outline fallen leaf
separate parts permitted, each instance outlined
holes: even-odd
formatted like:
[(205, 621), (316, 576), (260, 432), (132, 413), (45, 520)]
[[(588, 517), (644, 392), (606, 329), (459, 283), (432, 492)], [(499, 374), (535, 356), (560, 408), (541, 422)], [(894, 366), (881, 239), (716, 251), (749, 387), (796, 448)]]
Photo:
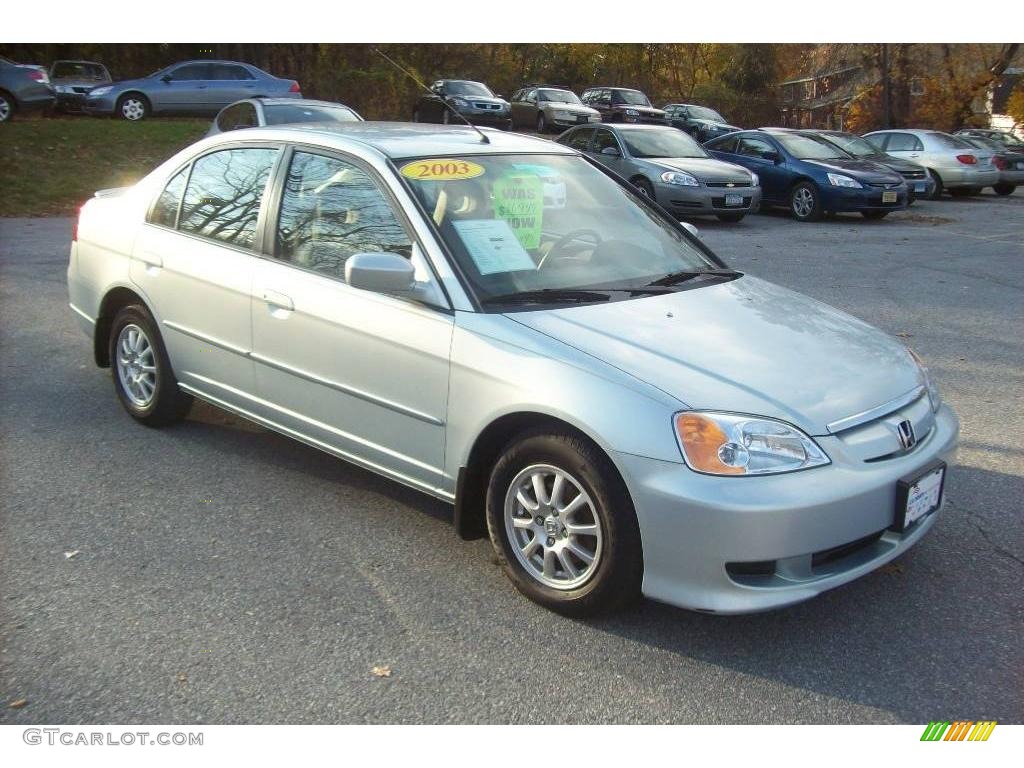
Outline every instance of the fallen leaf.
[(65, 558), (70, 560), (80, 554), (80, 550), (70, 551), (64, 552)]
[(19, 709), (25, 707), (29, 703), (27, 699), (22, 698), (13, 701), (8, 704), (8, 707), (14, 709)]
[(179, 672), (177, 675), (177, 679), (179, 683), (183, 683), (187, 682), (187, 676), (184, 672)]
[(901, 574), (904, 572), (904, 568), (902, 564), (896, 563), (891, 563), (879, 568), (880, 572), (891, 574)]
[(908, 332), (903, 331), (895, 333), (897, 334), (894, 335), (901, 338), (908, 338), (912, 337), (912, 334)]
[(390, 666), (386, 665), (380, 665), (378, 666), (374, 666), (371, 671), (372, 674), (377, 677), (390, 677), (392, 673)]

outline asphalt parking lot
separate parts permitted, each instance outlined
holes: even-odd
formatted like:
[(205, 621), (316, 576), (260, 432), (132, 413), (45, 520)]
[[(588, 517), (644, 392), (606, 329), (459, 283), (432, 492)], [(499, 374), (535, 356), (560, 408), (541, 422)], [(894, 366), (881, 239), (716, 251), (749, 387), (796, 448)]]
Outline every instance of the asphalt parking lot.
[[(704, 238), (730, 265), (820, 298), (902, 337), (927, 359), (943, 394), (963, 420), (961, 454), (948, 482), (949, 503), (931, 535), (904, 557), (859, 581), (792, 609), (727, 619), (646, 602), (624, 615), (588, 621), (563, 619), (519, 597), (498, 569), (487, 541), (462, 542), (452, 533), (450, 507), (206, 406), (197, 406), (185, 425), (156, 432), (133, 423), (115, 399), (107, 372), (93, 367), (90, 346), (67, 309), (64, 271), (72, 223), (67, 219), (0, 219), (0, 723), (480, 722), (919, 723), (937, 719), (1024, 721), (1024, 447), (1024, 189), (1013, 197), (927, 201), (878, 223), (847, 215), (813, 224), (797, 224), (782, 214), (755, 215), (736, 225), (696, 221)], [(373, 676), (376, 665), (389, 665), (391, 677)]]

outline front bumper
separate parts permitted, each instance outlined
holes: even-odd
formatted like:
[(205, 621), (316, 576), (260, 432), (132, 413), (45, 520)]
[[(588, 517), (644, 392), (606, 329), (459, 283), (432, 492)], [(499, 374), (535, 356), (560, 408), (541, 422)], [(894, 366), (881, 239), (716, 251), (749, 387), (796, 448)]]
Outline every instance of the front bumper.
[[(943, 404), (935, 417), (935, 428), (910, 453), (884, 461), (864, 462), (849, 455), (839, 437), (816, 438), (833, 462), (827, 466), (782, 475), (742, 478), (714, 477), (692, 472), (685, 465), (618, 453), (615, 457), (635, 503), (642, 536), (644, 559), (643, 593), (648, 597), (684, 608), (728, 614), (762, 611), (801, 602), (867, 574), (915, 545), (935, 523), (940, 511), (932, 513), (901, 534), (888, 529), (894, 524), (898, 480), (914, 477), (937, 458), (951, 464), (955, 456), (960, 424), (952, 410)], [(775, 571), (753, 578), (729, 573), (726, 564), (774, 561)], [(947, 467), (947, 490), (952, 466)]]
[(545, 110), (545, 119), (549, 124), (564, 127), (572, 127), (578, 125), (582, 125), (601, 122), (600, 115), (591, 115), (586, 113), (580, 114), (571, 114), (567, 117), (563, 116), (556, 116), (554, 110)]
[(83, 111), (87, 114), (94, 115), (109, 115), (114, 114), (116, 105), (117, 95), (111, 93), (100, 96), (87, 95), (84, 101)]
[(472, 108), (464, 108), (458, 110), (460, 114), (472, 123), (477, 125), (492, 126), (507, 128), (511, 126), (511, 113), (507, 110), (484, 110)]
[(56, 105), (58, 109), (67, 112), (84, 112), (86, 107), (87, 97), (87, 93), (69, 92), (57, 92), (56, 97)]
[[(853, 212), (877, 210), (900, 210), (906, 208), (909, 203), (908, 187), (904, 184), (894, 189), (885, 189), (878, 187), (851, 188), (827, 186), (822, 186), (822, 208), (827, 211), (840, 212)], [(896, 202), (883, 202), (883, 193), (896, 191)]]
[[(713, 215), (733, 213), (752, 213), (759, 209), (762, 194), (760, 186), (754, 187), (710, 187), (703, 185), (696, 187), (669, 184), (659, 181), (655, 185), (655, 195), (659, 204), (667, 210), (679, 216), (706, 215)], [(739, 195), (742, 201), (742, 205), (732, 206), (726, 205), (726, 195)]]

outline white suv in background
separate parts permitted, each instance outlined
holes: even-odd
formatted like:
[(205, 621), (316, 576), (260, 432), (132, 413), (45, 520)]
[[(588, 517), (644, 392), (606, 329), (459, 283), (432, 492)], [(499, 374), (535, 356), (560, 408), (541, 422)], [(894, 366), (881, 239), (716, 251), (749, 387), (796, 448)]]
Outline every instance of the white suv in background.
[(895, 129), (873, 132), (865, 135), (866, 139), (888, 154), (911, 160), (926, 167), (935, 184), (932, 200), (940, 198), (945, 188), (955, 197), (977, 194), (985, 187), (995, 185), (999, 179), (999, 172), (993, 163), (993, 152), (978, 149), (959, 137), (938, 131), (921, 129)]

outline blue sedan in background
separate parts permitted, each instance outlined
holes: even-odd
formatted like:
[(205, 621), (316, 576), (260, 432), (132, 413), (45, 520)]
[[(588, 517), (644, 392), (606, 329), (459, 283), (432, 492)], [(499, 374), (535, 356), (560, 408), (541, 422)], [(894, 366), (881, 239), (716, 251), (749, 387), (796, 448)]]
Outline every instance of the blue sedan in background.
[(758, 175), (762, 189), (762, 206), (785, 206), (798, 221), (816, 221), (827, 213), (859, 212), (868, 219), (882, 219), (891, 211), (908, 207), (908, 187), (900, 175), (881, 164), (856, 158), (825, 139), (783, 128), (764, 128), (735, 132), (709, 141), (705, 146), (716, 158), (744, 166)]
[(85, 112), (95, 115), (113, 115), (132, 121), (139, 120), (153, 114), (213, 115), (229, 104), (243, 99), (260, 97), (301, 98), (301, 89), (296, 81), (273, 76), (249, 64), (229, 61), (197, 60), (178, 63), (156, 72), (147, 77), (117, 82), (92, 89), (86, 97)]

